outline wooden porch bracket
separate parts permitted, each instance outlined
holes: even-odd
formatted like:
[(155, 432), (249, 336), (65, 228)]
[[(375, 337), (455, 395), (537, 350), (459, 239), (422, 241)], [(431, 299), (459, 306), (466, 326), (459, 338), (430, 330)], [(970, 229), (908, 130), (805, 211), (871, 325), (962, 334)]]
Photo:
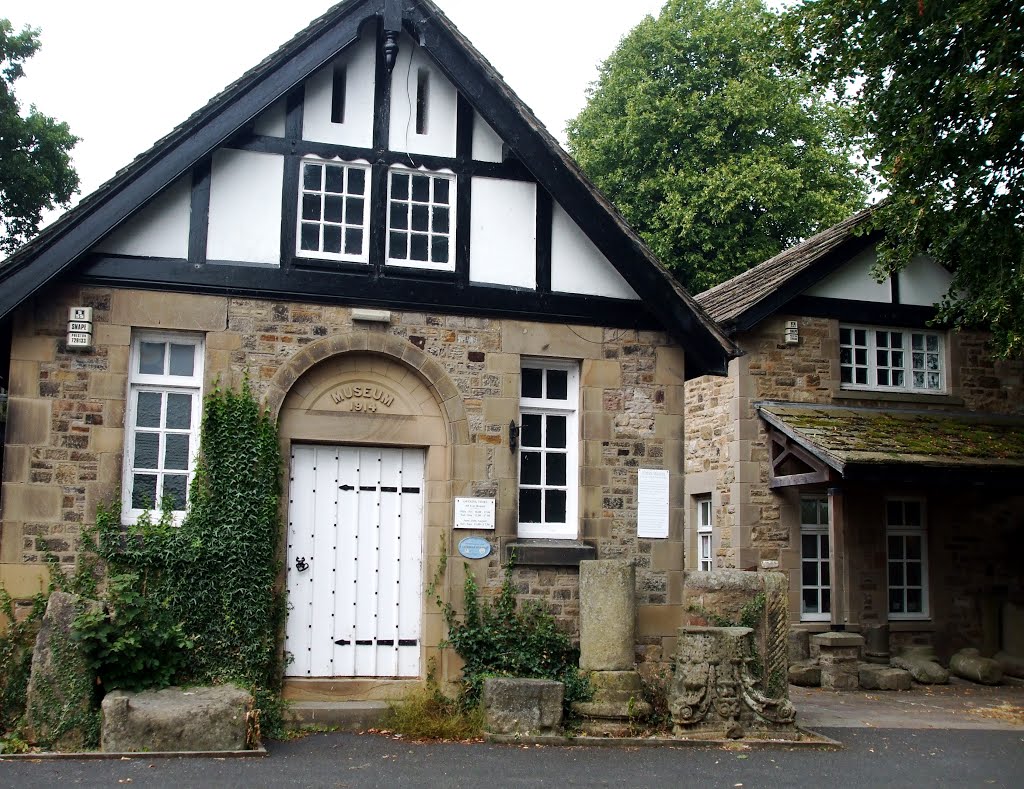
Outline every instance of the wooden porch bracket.
[[(790, 437), (774, 429), (770, 429), (769, 433), (771, 461), (769, 487), (773, 489), (792, 486), (832, 482), (837, 480), (838, 476), (832, 468), (794, 442)], [(786, 461), (795, 461), (809, 470), (798, 473), (781, 473)]]

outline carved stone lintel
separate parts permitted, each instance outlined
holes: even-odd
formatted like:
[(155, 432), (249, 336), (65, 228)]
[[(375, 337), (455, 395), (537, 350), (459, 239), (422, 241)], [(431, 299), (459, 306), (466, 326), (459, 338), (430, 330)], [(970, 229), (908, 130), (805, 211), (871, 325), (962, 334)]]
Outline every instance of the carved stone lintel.
[(382, 47), (387, 73), (391, 74), (395, 65), (399, 48), (398, 41), (399, 35), (399, 31), (395, 30), (384, 30), (384, 41)]

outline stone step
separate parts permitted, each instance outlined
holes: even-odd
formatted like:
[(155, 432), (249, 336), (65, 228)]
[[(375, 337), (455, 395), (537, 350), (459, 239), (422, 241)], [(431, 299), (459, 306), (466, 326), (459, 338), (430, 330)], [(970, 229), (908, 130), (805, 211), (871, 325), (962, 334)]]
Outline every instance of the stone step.
[(300, 726), (319, 726), (335, 728), (345, 731), (359, 731), (379, 726), (388, 709), (388, 703), (381, 701), (291, 701), (288, 708), (287, 717), (292, 724)]

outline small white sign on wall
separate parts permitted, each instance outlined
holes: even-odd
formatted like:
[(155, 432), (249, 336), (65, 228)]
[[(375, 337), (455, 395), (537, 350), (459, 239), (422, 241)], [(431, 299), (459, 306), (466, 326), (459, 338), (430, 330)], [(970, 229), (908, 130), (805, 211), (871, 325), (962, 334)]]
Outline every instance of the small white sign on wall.
[(454, 528), (463, 529), (495, 530), (495, 498), (480, 498), (456, 497), (454, 503)]
[(662, 469), (638, 469), (637, 499), (638, 501), (637, 532), (639, 538), (667, 538), (669, 531), (669, 471)]

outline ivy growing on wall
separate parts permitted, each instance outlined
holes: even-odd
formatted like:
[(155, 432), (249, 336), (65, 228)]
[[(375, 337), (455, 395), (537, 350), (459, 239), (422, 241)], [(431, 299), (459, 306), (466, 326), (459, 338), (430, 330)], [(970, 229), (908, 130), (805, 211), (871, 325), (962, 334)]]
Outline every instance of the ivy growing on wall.
[(239, 394), (219, 387), (205, 399), (199, 459), (186, 516), (180, 527), (174, 526), (169, 512), (146, 514), (134, 526), (122, 527), (119, 504), (98, 510), (94, 548), (106, 564), (108, 617), (79, 618), (78, 635), (87, 643), (100, 679), (106, 687), (157, 687), (172, 684), (202, 684), (235, 682), (252, 690), (262, 714), (262, 731), (272, 734), (280, 723), (281, 664), (277, 641), (283, 614), (283, 597), (276, 588), (279, 569), (279, 475), (281, 464), (275, 423), (259, 406), (247, 383)]
[(512, 561), (506, 565), (502, 586), (494, 599), (481, 599), (478, 585), (467, 564), (463, 595), (463, 615), (460, 620), (452, 605), (439, 597), (435, 590), (446, 568), (447, 556), (443, 554), (437, 575), (428, 590), (442, 611), (448, 630), (446, 644), (454, 648), (464, 662), (462, 689), (460, 699), (463, 708), (471, 708), (478, 703), (485, 677), (492, 676), (550, 679), (563, 682), (565, 713), (570, 716), (572, 703), (589, 700), (592, 692), (588, 679), (578, 670), (579, 652), (572, 644), (568, 635), (559, 628), (551, 612), (539, 602), (527, 600), (518, 605), (512, 577)]

